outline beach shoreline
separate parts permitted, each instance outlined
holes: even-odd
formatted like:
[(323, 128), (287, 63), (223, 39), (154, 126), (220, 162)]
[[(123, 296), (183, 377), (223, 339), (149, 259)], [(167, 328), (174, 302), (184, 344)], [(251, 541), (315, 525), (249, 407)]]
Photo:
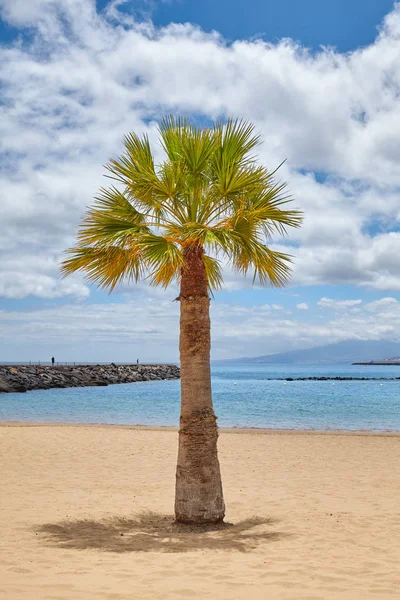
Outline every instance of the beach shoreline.
[[(299, 435), (338, 435), (351, 436), (400, 437), (400, 431), (394, 430), (385, 430), (379, 431), (364, 429), (353, 430), (347, 429), (293, 429), (289, 428), (285, 429), (249, 427), (219, 427), (218, 430), (221, 434), (242, 434)], [(162, 425), (155, 426), (143, 424), (117, 424), (99, 423), (95, 422), (91, 423), (59, 422), (11, 421), (0, 421), (0, 428), (17, 427), (57, 427), (61, 428), (68, 427), (110, 429), (137, 430), (138, 431), (169, 431), (178, 433), (180, 427), (176, 426)]]

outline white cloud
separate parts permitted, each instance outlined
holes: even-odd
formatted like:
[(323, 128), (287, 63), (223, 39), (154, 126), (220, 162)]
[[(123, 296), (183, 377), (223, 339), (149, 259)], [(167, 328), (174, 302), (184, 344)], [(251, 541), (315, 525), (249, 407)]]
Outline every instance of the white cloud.
[[(124, 303), (100, 304), (81, 303), (60, 305), (26, 311), (0, 311), (0, 360), (46, 360), (54, 354), (59, 361), (97, 360), (102, 361), (125, 361), (134, 360), (138, 357), (143, 361), (178, 361), (179, 306), (168, 298), (145, 296), (132, 299)], [(363, 305), (357, 313), (340, 311), (323, 323), (315, 322), (312, 311), (306, 312), (307, 320), (298, 320), (283, 311), (274, 311), (270, 305), (248, 306), (213, 302), (211, 307), (212, 327), (212, 355), (213, 359), (271, 354), (291, 349), (305, 348), (350, 339), (376, 340), (381, 339), (400, 341), (400, 318), (399, 303), (392, 298)]]
[[(83, 297), (87, 292), (80, 280), (74, 285), (60, 282), (57, 267), (64, 249), (71, 244), (80, 216), (102, 182), (102, 165), (121, 150), (121, 136), (129, 130), (146, 131), (155, 142), (155, 123), (161, 112), (180, 111), (199, 113), (212, 118), (224, 113), (252, 119), (265, 138), (259, 158), (272, 168), (287, 157), (281, 176), (290, 180), (290, 189), (306, 216), (303, 229), (290, 234), (295, 247), (283, 240), (276, 246), (295, 255), (293, 283), (300, 285), (353, 284), (383, 290), (400, 290), (400, 233), (391, 230), (400, 222), (399, 198), (400, 74), (400, 4), (394, 6), (374, 44), (344, 55), (329, 49), (314, 54), (287, 39), (277, 43), (238, 41), (229, 45), (216, 33), (208, 34), (189, 24), (155, 28), (150, 22), (140, 23), (118, 12), (118, 1), (99, 15), (92, 0), (0, 0), (0, 15), (14, 27), (30, 27), (34, 41), (27, 39), (0, 48), (1, 111), (0, 134), (2, 209), (2, 237), (0, 241), (2, 281), (1, 294), (9, 298), (32, 294), (53, 299), (65, 293)], [(227, 288), (233, 290), (252, 284), (230, 274)]]
[(379, 312), (377, 313), (385, 312), (387, 315), (389, 311), (392, 314), (393, 310), (397, 311), (399, 306), (399, 302), (395, 298), (389, 297), (385, 297), (376, 301), (370, 302), (365, 305), (365, 309), (369, 312)]
[(86, 298), (90, 295), (89, 288), (81, 283), (72, 281), (61, 281), (50, 276), (30, 274), (25, 272), (21, 273), (6, 274), (0, 281), (0, 296), (8, 298), (23, 298), (30, 295), (40, 298), (52, 299), (67, 296), (73, 296), (80, 299)]
[(362, 299), (348, 300), (337, 300), (325, 297), (323, 297), (317, 302), (317, 306), (324, 308), (338, 310), (346, 310), (350, 308), (356, 307), (362, 304)]
[(308, 304), (303, 302), (304, 303), (300, 303), (296, 305), (296, 308), (300, 310), (308, 310), (309, 308)]

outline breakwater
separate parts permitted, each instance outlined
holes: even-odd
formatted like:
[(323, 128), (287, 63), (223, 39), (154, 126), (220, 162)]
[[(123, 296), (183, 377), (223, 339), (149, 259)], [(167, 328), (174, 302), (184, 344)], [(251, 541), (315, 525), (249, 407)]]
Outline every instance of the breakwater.
[(342, 376), (312, 376), (308, 377), (285, 377), (264, 378), (264, 380), (273, 381), (393, 381), (400, 380), (400, 377), (364, 377)]
[(352, 365), (363, 366), (400, 366), (400, 359), (390, 359), (388, 360), (378, 361), (362, 362), (358, 362), (352, 363)]
[(0, 365), (0, 392), (25, 392), (30, 390), (73, 387), (104, 386), (113, 384), (176, 379), (180, 378), (180, 369), (175, 365), (117, 365), (113, 363), (109, 365), (44, 366), (29, 366), (25, 365), (5, 366)]

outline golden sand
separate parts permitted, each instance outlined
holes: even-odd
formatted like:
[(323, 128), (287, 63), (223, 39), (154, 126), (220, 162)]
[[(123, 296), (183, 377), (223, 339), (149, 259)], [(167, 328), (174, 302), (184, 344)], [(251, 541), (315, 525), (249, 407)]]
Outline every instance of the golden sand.
[(234, 525), (217, 531), (197, 532), (172, 526), (172, 518), (177, 432), (165, 429), (82, 426), (13, 426), (0, 426), (1, 493), (0, 500), (0, 598), (8, 600), (174, 600), (182, 598), (225, 600), (267, 600), (272, 599), (309, 600), (339, 598), (344, 600), (400, 598), (400, 436), (393, 435), (308, 434), (276, 432), (222, 431), (219, 446), (228, 520)]

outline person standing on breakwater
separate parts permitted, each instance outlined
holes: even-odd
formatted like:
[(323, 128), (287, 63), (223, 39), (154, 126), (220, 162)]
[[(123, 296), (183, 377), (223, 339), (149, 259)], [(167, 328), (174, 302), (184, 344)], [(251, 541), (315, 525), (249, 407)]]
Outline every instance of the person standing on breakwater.
[(137, 365), (139, 365), (139, 359), (137, 359)]
[(55, 363), (55, 360), (54, 355), (51, 359), (51, 363), (53, 367)]

